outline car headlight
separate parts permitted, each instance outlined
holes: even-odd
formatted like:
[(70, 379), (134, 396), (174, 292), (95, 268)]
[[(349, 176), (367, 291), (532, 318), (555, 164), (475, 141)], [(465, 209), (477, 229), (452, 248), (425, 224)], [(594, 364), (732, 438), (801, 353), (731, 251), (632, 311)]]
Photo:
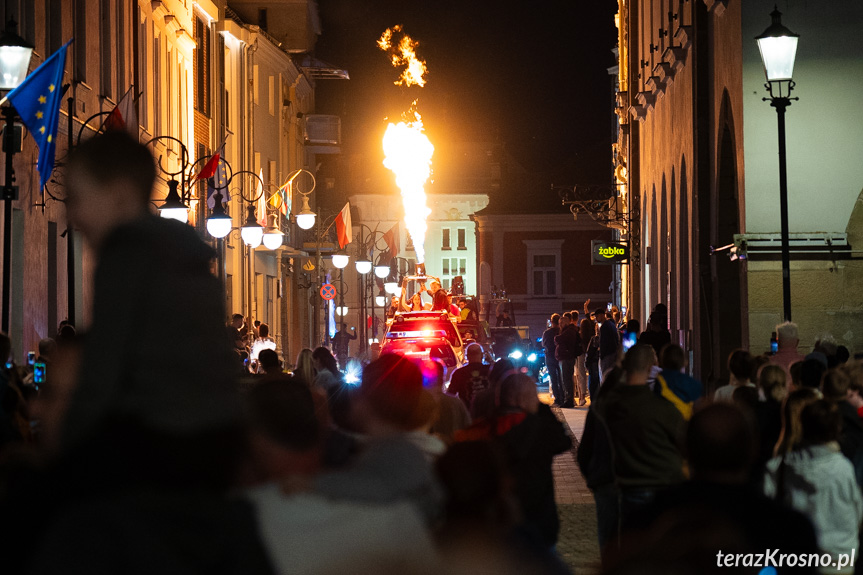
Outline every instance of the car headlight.
[(508, 354), (509, 358), (517, 360), (522, 358), (523, 354), (520, 350), (516, 350)]
[(537, 354), (535, 353), (530, 353), (527, 358), (529, 362), (535, 362), (537, 359)]

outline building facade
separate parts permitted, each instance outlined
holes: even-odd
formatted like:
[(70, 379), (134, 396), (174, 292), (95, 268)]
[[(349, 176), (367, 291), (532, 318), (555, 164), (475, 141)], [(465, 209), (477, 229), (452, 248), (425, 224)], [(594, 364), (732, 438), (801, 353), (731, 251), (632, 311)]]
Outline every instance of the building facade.
[[(286, 359), (295, 356), (303, 341), (292, 341), (288, 334), (301, 333), (309, 315), (306, 305), (297, 305), (298, 290), (291, 263), (297, 236), (292, 214), (266, 202), (296, 169), (315, 169), (315, 154), (307, 149), (308, 133), (303, 118), (314, 114), (315, 71), (300, 67), (301, 56), (312, 51), (320, 31), (315, 0), (260, 3), (242, 2), (235, 9), (225, 0), (76, 0), (62, 3), (46, 0), (13, 0), (0, 7), (0, 17), (17, 21), (19, 34), (35, 46), (31, 71), (72, 37), (63, 80), (68, 85), (60, 115), (54, 178), (44, 191), (38, 190), (37, 149), (31, 137), (13, 158), (20, 195), (12, 204), (10, 337), (13, 343), (13, 358), (18, 362), (43, 338), (55, 335), (60, 320), (67, 319), (85, 330), (90, 318), (94, 256), (76, 232), (68, 227), (64, 204), (63, 165), (68, 151), (100, 130), (106, 115), (129, 93), (139, 123), (138, 139), (152, 148), (160, 170), (152, 198), (153, 210), (165, 200), (168, 179), (178, 178), (189, 209), (189, 223), (221, 254), (213, 270), (225, 279), (227, 311), (269, 323)], [(194, 176), (220, 147), (232, 178), (226, 207), (235, 228), (223, 241), (207, 235), (207, 187)], [(257, 219), (286, 233), (285, 246), (273, 252), (262, 247), (250, 251), (239, 238), (239, 229), (246, 220), (249, 205), (255, 205)]]
[(530, 327), (529, 334), (533, 340), (542, 335), (551, 314), (574, 310), (583, 311), (585, 302), (590, 298), (590, 310), (612, 301), (613, 266), (593, 265), (591, 247), (593, 240), (612, 241), (612, 231), (588, 218), (574, 220), (570, 213), (536, 214), (500, 214), (479, 212), (472, 217), (476, 225), (478, 257), (478, 293), (480, 297), (481, 319), (487, 319), (493, 327), (497, 310), (493, 299), (502, 299), (503, 293), (511, 301), (516, 325)]
[(634, 317), (644, 323), (657, 303), (668, 305), (671, 338), (689, 352), (692, 372), (708, 383), (724, 378), (725, 360), (732, 349), (749, 346), (745, 269), (722, 255), (713, 256), (711, 248), (729, 244), (744, 228), (743, 148), (740, 2), (664, 0), (620, 1), (618, 5), (619, 53), (617, 104), (618, 138), (614, 148), (618, 194), (630, 217), (623, 235), (632, 248), (633, 262), (623, 296)]
[[(619, 201), (628, 206), (632, 221), (624, 233), (638, 259), (624, 291), (641, 319), (659, 302), (668, 305), (671, 336), (689, 351), (693, 372), (709, 384), (724, 379), (726, 358), (734, 348), (743, 347), (757, 354), (769, 351), (770, 334), (783, 319), (782, 282), (779, 259), (779, 180), (776, 111), (764, 99), (765, 77), (754, 37), (770, 26), (771, 1), (735, 2), (728, 0), (677, 1), (673, 0), (618, 1), (619, 52), (617, 110), (619, 129), (614, 149)], [(815, 340), (827, 337), (858, 352), (863, 345), (860, 265), (854, 250), (860, 239), (860, 191), (863, 186), (862, 164), (844, 159), (861, 155), (860, 119), (845, 112), (861, 82), (861, 42), (854, 31), (863, 23), (862, 8), (837, 2), (817, 5), (789, 1), (778, 3), (785, 25), (801, 35), (794, 75), (799, 99), (787, 111), (787, 140), (791, 253), (792, 319), (800, 325), (800, 351), (811, 350)]]

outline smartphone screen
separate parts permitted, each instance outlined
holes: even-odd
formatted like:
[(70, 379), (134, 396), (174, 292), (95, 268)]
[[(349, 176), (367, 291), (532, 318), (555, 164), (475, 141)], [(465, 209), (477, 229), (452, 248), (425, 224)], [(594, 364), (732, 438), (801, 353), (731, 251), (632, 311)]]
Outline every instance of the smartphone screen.
[(771, 344), (771, 353), (775, 355), (778, 351), (778, 341), (772, 339)]
[(28, 365), (33, 366), (36, 358), (36, 352), (32, 351), (29, 351), (27, 357), (28, 361)]
[(37, 386), (45, 382), (46, 368), (46, 364), (43, 362), (36, 362), (34, 365), (34, 382)]

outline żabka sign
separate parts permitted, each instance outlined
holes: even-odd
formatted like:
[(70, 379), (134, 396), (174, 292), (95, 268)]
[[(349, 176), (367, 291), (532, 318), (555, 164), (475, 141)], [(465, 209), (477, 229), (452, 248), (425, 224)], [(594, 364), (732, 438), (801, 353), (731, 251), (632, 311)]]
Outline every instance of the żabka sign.
[(628, 263), (629, 257), (629, 246), (625, 243), (606, 242), (597, 240), (591, 241), (592, 263), (595, 265), (607, 265)]

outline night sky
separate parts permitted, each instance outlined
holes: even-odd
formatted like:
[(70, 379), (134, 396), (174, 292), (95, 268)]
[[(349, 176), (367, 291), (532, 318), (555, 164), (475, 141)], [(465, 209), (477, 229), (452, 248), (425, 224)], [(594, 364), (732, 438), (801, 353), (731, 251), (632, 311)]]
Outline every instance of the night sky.
[[(371, 181), (386, 177), (380, 143), (388, 120), (397, 121), (416, 97), (428, 136), (444, 158), (450, 141), (495, 141), (500, 154), (522, 166), (530, 175), (515, 186), (502, 181), (502, 193), (491, 202), (501, 208), (520, 209), (529, 197), (531, 206), (561, 206), (556, 194), (550, 190), (550, 184), (609, 184), (612, 128), (612, 83), (606, 69), (616, 64), (611, 51), (617, 41), (614, 20), (616, 0), (582, 0), (521, 2), (476, 0), (438, 0), (397, 2), (389, 0), (319, 0), (323, 32), (317, 44), (316, 56), (349, 71), (350, 81), (320, 81), (316, 90), (317, 112), (342, 116), (343, 155), (362, 155), (361, 166)], [(417, 55), (427, 63), (426, 86), (405, 88), (393, 85), (400, 71), (392, 67), (386, 54), (375, 45), (384, 30), (398, 24), (418, 43)], [(438, 176), (447, 166), (432, 162)]]

